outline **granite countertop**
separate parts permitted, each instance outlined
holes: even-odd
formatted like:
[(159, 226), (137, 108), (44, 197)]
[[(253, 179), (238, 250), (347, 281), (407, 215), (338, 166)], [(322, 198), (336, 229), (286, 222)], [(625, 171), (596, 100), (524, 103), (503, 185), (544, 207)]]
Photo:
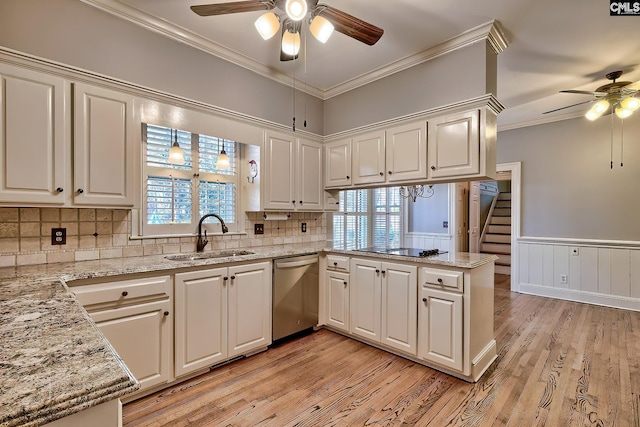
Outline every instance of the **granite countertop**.
[(403, 256), (331, 249), (319, 244), (255, 248), (246, 248), (253, 254), (203, 259), (172, 261), (162, 255), (17, 267), (0, 267), (0, 375), (3, 379), (0, 385), (0, 427), (19, 426), (38, 426), (133, 392), (139, 388), (139, 384), (79, 303), (67, 285), (74, 281), (128, 274), (178, 270), (193, 267), (286, 257), (324, 251), (354, 256), (369, 256), (378, 258), (462, 268), (475, 268), (498, 259), (495, 255), (463, 253), (451, 253), (425, 258), (411, 258)]

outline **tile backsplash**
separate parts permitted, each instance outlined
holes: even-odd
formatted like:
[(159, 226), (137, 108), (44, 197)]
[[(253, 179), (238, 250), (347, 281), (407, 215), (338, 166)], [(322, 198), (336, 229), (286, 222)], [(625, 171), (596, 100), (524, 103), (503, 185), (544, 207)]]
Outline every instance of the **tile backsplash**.
[[(130, 238), (132, 211), (119, 209), (33, 208), (5, 207), (0, 209), (0, 267), (76, 261), (188, 252), (195, 251), (196, 237), (142, 238)], [(291, 213), (288, 220), (265, 221), (261, 212), (248, 212), (244, 214), (246, 234), (234, 233), (210, 236), (206, 250), (233, 249), (243, 247), (273, 246), (325, 241), (327, 233), (327, 213)], [(51, 245), (51, 228), (66, 228), (66, 245)], [(264, 224), (264, 235), (254, 235), (254, 226), (257, 222)], [(307, 231), (303, 233), (300, 226), (303, 222), (307, 224)]]

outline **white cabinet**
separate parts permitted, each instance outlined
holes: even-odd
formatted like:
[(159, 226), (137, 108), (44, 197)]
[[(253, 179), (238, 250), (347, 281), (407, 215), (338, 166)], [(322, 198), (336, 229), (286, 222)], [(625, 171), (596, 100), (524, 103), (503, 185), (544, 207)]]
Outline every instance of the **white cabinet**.
[(344, 332), (349, 332), (349, 306), (350, 302), (349, 295), (349, 273), (327, 270), (325, 276), (326, 302), (326, 324)]
[(177, 377), (217, 364), (235, 356), (248, 353), (254, 350), (267, 347), (271, 342), (271, 263), (263, 262), (175, 274), (175, 372)]
[(87, 285), (73, 286), (72, 290), (110, 343), (141, 385), (141, 391), (172, 380), (173, 320), (173, 297), (171, 276), (158, 276), (145, 278), (125, 280)]
[(325, 172), (325, 188), (341, 188), (351, 185), (351, 139), (347, 139), (329, 143), (325, 145), (325, 154), (324, 158)]
[(413, 266), (367, 259), (352, 258), (351, 263), (351, 280), (350, 307), (351, 321), (350, 330), (352, 334), (375, 341), (379, 342), (412, 355), (416, 354), (417, 329), (416, 328), (417, 268)]
[(423, 180), (427, 178), (427, 126), (426, 121), (418, 121), (412, 123), (396, 126), (386, 131), (386, 178), (387, 182), (398, 182), (416, 180)]
[(353, 174), (352, 183), (355, 185), (362, 184), (381, 183), (385, 181), (385, 131), (377, 131), (354, 137), (352, 141), (352, 168)]
[(229, 357), (245, 354), (258, 349), (265, 348), (271, 344), (271, 308), (272, 304), (271, 267), (271, 262), (258, 263), (229, 267), (228, 312), (228, 345)]
[(480, 174), (480, 110), (475, 110), (434, 118), (429, 121), (429, 137), (428, 156), (430, 168), (430, 178), (434, 179), (472, 175)]
[(179, 377), (202, 368), (215, 365), (227, 359), (227, 289), (229, 281), (227, 267), (175, 274), (175, 376)]
[(133, 206), (135, 198), (135, 185), (140, 185), (135, 174), (139, 169), (139, 143), (140, 139), (139, 120), (135, 111), (133, 97), (114, 91), (78, 83), (74, 83), (74, 204), (83, 205), (114, 206)]
[(13, 203), (23, 203), (64, 204), (66, 194), (71, 191), (67, 187), (68, 156), (69, 150), (67, 118), (68, 99), (66, 82), (61, 78), (0, 63), (0, 170), (0, 202)]
[(419, 312), (419, 342), (418, 357), (461, 372), (463, 368), (463, 356), (462, 352), (463, 346), (463, 295), (434, 289), (423, 286), (420, 294), (421, 300)]
[(265, 210), (291, 211), (296, 210), (322, 210), (324, 206), (324, 197), (321, 178), (322, 170), (322, 149), (320, 144), (311, 141), (298, 139), (291, 136), (274, 132), (267, 132), (265, 139), (265, 150), (263, 166), (264, 175), (263, 180), (263, 200), (262, 205)]

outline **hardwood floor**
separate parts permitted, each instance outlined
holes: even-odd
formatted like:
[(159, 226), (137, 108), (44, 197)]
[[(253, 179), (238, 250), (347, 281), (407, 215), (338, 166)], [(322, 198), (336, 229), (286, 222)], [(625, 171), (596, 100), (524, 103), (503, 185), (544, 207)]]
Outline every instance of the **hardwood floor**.
[(509, 292), (509, 276), (496, 275), (495, 306), (495, 333), (498, 346), (498, 359), (477, 383), (471, 384), (325, 330), (269, 350), (261, 354), (235, 362), (193, 379), (124, 406), (124, 427), (153, 426), (389, 426), (394, 425), (417, 426), (640, 426), (640, 313), (513, 293)]

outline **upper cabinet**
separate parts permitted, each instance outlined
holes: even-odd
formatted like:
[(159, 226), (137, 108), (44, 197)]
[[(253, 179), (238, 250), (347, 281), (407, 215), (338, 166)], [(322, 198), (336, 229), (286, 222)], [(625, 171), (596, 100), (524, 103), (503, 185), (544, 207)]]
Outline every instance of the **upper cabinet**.
[(329, 189), (354, 187), (361, 188), (374, 186), (426, 184), (433, 182), (449, 182), (488, 179), (495, 178), (496, 158), (496, 112), (486, 104), (460, 112), (447, 113), (397, 125), (327, 144), (325, 148), (325, 187)]
[(325, 188), (339, 188), (351, 185), (351, 139), (346, 139), (333, 142), (325, 145), (325, 156), (324, 160), (325, 172)]
[(0, 176), (0, 202), (11, 203), (31, 203), (63, 205), (65, 202), (69, 146), (67, 140), (67, 88), (64, 79), (0, 63), (0, 166), (3, 172)]
[(352, 141), (352, 168), (353, 176), (352, 181), (353, 185), (364, 184), (381, 183), (385, 181), (385, 131), (377, 131), (354, 137)]
[(139, 141), (139, 122), (136, 118), (133, 97), (110, 90), (76, 83), (74, 89), (74, 203), (86, 205), (134, 206), (135, 185), (134, 172), (138, 167), (136, 136)]
[[(4, 173), (0, 175), (0, 203), (7, 205), (36, 206), (59, 206), (134, 207), (137, 192), (139, 163), (140, 120), (134, 109), (134, 97), (114, 91), (78, 83), (72, 84), (61, 77), (0, 63), (0, 163)], [(70, 95), (72, 86), (74, 91), (73, 104)], [(73, 133), (71, 125), (73, 113)]]
[(267, 131), (265, 139), (263, 178), (262, 207), (266, 210), (289, 211), (306, 211), (323, 210), (325, 202), (325, 197), (322, 187), (322, 148), (321, 144), (308, 140), (298, 139), (290, 135)]

